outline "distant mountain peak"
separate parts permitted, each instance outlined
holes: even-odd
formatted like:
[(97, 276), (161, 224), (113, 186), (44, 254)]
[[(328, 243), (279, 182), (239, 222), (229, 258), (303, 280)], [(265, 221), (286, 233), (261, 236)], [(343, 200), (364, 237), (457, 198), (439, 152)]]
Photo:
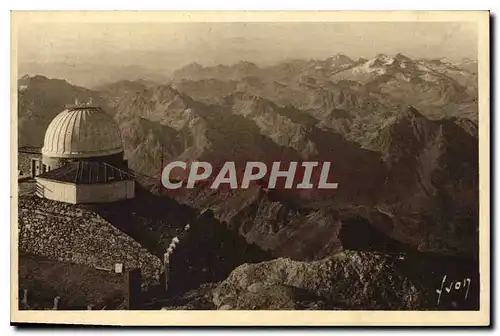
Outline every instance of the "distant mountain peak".
[(336, 54), (326, 59), (325, 62), (328, 66), (333, 67), (339, 67), (351, 65), (355, 62), (350, 58), (343, 54), (339, 53)]
[(244, 60), (242, 60), (235, 64), (236, 65), (249, 66), (253, 67), (257, 67), (257, 65), (255, 63)]
[(467, 63), (475, 63), (478, 61), (467, 57), (463, 57), (465, 58), (462, 58), (462, 62)]
[(204, 68), (203, 67), (202, 65), (196, 62), (193, 62), (184, 67), (185, 68), (200, 69)]
[(407, 56), (401, 53), (397, 53), (395, 57), (395, 59), (400, 60), (410, 60), (412, 59)]
[(375, 58), (379, 59), (383, 59), (390, 58), (390, 56), (386, 54), (382, 53), (377, 53), (379, 54), (376, 54)]
[(440, 58), (439, 61), (442, 63), (451, 65), (452, 63), (449, 59), (442, 57), (444, 58)]
[(338, 53), (328, 59), (339, 60), (350, 62), (353, 62), (353, 60), (344, 54), (340, 53)]
[[(26, 74), (21, 79), (27, 80), (38, 81), (42, 81), (51, 80), (47, 77), (42, 75), (36, 75), (30, 76)], [(64, 81), (66, 80), (60, 79), (55, 79), (54, 80), (60, 81)]]
[(394, 58), (385, 54), (377, 54), (375, 57), (367, 61), (365, 65), (369, 68), (383, 68), (385, 67), (393, 64), (395, 60)]

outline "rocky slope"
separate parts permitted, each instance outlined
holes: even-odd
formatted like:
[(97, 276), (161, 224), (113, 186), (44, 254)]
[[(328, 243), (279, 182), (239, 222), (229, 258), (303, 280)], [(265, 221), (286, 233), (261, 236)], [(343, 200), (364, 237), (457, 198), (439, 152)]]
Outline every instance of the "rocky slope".
[(349, 142), (335, 142), (335, 137), (330, 136), (318, 141), (318, 137), (309, 135), (318, 150), (327, 145), (333, 155), (339, 155), (343, 160), (335, 166), (335, 178), (344, 182), (334, 194), (310, 193), (296, 193), (281, 191), (266, 191), (259, 186), (246, 190), (213, 190), (203, 186), (176, 194), (176, 199), (199, 208), (210, 207), (221, 220), (251, 241), (279, 255), (285, 255), (300, 259), (305, 258), (319, 258), (354, 243), (357, 248), (373, 246), (368, 240), (358, 244), (347, 236), (341, 245), (339, 236), (353, 226), (358, 228), (359, 236), (375, 237), (382, 244), (394, 245), (369, 230), (373, 228), (391, 238), (414, 249), (466, 255), (476, 259), (478, 245), (477, 236), (478, 196), (477, 183), (477, 140), (472, 122), (454, 118), (436, 121), (428, 119), (410, 106), (387, 123), (377, 134), (370, 144), (374, 151), (363, 151)]
[[(462, 308), (469, 309), (477, 306), (478, 300), (477, 282), (465, 296), (465, 291), (453, 294), (438, 303), (435, 290), (440, 288), (440, 275), (424, 274), (429, 280), (422, 282), (416, 272), (411, 272), (407, 261), (402, 257), (380, 254), (345, 251), (315, 262), (299, 262), (283, 258), (257, 264), (244, 264), (235, 269), (228, 278), (218, 285), (213, 291), (213, 302), (218, 309), (316, 309), (353, 309), (414, 310)], [(420, 271), (424, 272), (429, 270), (421, 267)], [(446, 267), (441, 271), (447, 272)], [(459, 272), (453, 275), (458, 276)]]
[(337, 305), (342, 308), (375, 309), (414, 309), (421, 306), (423, 299), (423, 293), (410, 281), (396, 272), (392, 263), (384, 257), (354, 252), (347, 251), (322, 260), (308, 263), (298, 262), (283, 258), (254, 265), (248, 264), (240, 266), (233, 271), (230, 276), (217, 287), (213, 294), (213, 300), (218, 309), (303, 309), (304, 301), (313, 301), (317, 305), (321, 305), (325, 308), (333, 308)]
[(261, 187), (240, 191), (215, 191), (201, 187), (197, 190), (174, 195), (179, 201), (201, 209), (210, 207), (218, 219), (253, 243), (277, 256), (287, 256), (299, 260), (317, 260), (346, 248), (350, 249), (379, 252), (432, 251), (453, 255), (462, 255), (472, 259), (477, 258), (478, 248), (477, 222), (474, 218), (474, 212), (466, 208), (458, 210), (450, 207), (443, 209), (438, 198), (428, 199), (426, 206), (418, 212), (411, 212), (397, 204), (364, 205), (352, 206), (335, 204), (335, 197), (322, 200), (306, 201), (271, 192), (262, 191)]
[[(417, 184), (407, 179), (418, 179), (419, 188), (424, 189), (427, 194), (432, 194), (445, 184), (461, 180), (463, 184), (467, 184), (470, 190), (477, 182), (478, 159), (477, 154), (477, 136), (471, 123), (462, 119), (446, 118), (437, 121), (427, 119), (418, 111), (411, 106), (404, 110), (384, 127), (380, 129), (377, 135), (370, 144), (372, 148), (381, 152), (386, 164), (390, 167), (393, 183), (403, 186), (408, 191), (409, 186)], [(405, 172), (418, 175), (405, 177)], [(455, 195), (459, 192), (450, 192)]]

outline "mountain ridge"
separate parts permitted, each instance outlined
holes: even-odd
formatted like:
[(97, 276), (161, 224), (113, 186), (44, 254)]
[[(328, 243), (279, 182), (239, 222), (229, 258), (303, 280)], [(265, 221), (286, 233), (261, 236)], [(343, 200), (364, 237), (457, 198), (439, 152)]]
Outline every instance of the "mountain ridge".
[[(282, 162), (308, 160), (331, 161), (333, 174), (341, 187), (334, 193), (286, 193), (279, 190), (266, 192), (261, 185), (246, 191), (210, 190), (203, 186), (171, 196), (198, 208), (214, 207), (221, 220), (249, 240), (284, 256), (311, 259), (319, 258), (356, 242), (351, 231), (353, 227), (369, 236), (375, 236), (374, 230), (398, 242), (420, 250), (477, 255), (476, 226), (477, 204), (477, 118), (474, 111), (474, 86), (464, 87), (475, 80), (459, 83), (449, 76), (402, 55), (378, 55), (376, 59), (355, 61), (339, 55), (321, 62), (302, 60), (285, 62), (263, 71), (254, 63), (242, 62), (235, 66), (220, 66), (210, 70), (222, 78), (192, 79), (184, 78), (163, 84), (125, 80), (100, 86), (98, 91), (73, 86), (67, 82), (38, 77), (20, 78), (19, 83), (19, 144), (41, 145), (44, 131), (50, 120), (75, 98), (88, 99), (103, 105), (119, 124), (123, 136), (126, 153), (132, 168), (144, 174), (158, 178), (161, 167), (171, 160), (204, 160), (217, 164), (227, 161), (242, 163), (249, 161)], [(365, 68), (374, 73), (362, 73), (366, 82), (343, 76)], [(206, 71), (206, 67), (193, 65), (194, 71)], [(441, 61), (446, 66), (449, 73), (457, 70)], [(367, 240), (366, 246), (379, 246)], [(465, 69), (460, 75), (470, 76)]]

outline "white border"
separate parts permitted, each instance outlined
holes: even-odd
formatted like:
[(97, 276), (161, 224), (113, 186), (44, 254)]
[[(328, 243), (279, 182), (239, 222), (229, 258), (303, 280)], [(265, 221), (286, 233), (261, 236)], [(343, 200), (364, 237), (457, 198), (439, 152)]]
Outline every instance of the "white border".
[[(104, 2), (100, 1), (88, 0), (84, 3), (47, 0), (42, 2), (36, 1), (17, 1), (13, 4), (14, 8), (23, 10), (38, 9), (46, 10), (51, 9), (111, 9), (115, 10), (120, 9), (171, 9), (175, 10), (190, 9), (209, 9), (213, 10), (220, 9), (258, 9), (262, 10), (279, 9), (323, 9), (352, 9), (375, 10), (408, 9), (427, 9), (431, 10), (450, 9), (462, 10), (467, 9), (492, 9), (496, 13), (500, 2), (492, 0), (488, 1), (478, 0), (472, 2), (468, 1), (446, 1), (422, 0), (417, 2), (389, 1), (357, 1), (339, 2), (310, 0), (306, 1), (278, 0), (271, 2), (263, 0), (257, 0), (246, 3), (237, 3), (233, 1), (215, 0), (208, 2), (200, 0), (192, 1), (172, 2), (161, 8), (160, 2), (145, 0), (140, 1), (116, 0)], [(10, 110), (10, 96), (9, 92), (10, 86), (10, 49), (9, 12), (6, 10), (1, 12), (3, 14), (0, 21), (3, 26), (0, 35), (4, 43), (3, 56), (4, 63), (2, 68), (3, 108), (4, 112)], [(8, 113), (2, 113), (4, 120), (0, 122), (2, 141), (0, 141), (4, 153), (10, 152), (10, 130)], [(3, 188), (3, 202), (0, 203), (4, 217), (4, 223), (9, 221), (9, 188)], [(9, 244), (9, 229), (8, 225), (3, 225), (4, 251), (4, 257), (10, 253)], [(9, 295), (10, 278), (4, 275), (4, 280), (1, 293), (4, 302), (8, 301)], [(3, 181), (8, 181), (9, 169), (7, 165), (0, 165), (0, 171), (3, 176)], [(2, 310), (5, 320), (10, 311), (4, 303)], [(8, 267), (8, 258), (3, 258), (2, 261), (5, 271)], [(499, 208), (500, 201), (496, 200), (493, 208)], [(498, 96), (499, 92), (497, 87), (493, 94)], [(497, 145), (494, 153), (497, 153), (499, 147)], [(498, 238), (498, 228), (494, 238)], [(5, 322), (1, 326), (8, 326)], [(11, 327), (8, 332), (13, 332)], [(6, 1), (2, 5), (8, 5)], [(344, 332), (338, 330), (334, 332)]]

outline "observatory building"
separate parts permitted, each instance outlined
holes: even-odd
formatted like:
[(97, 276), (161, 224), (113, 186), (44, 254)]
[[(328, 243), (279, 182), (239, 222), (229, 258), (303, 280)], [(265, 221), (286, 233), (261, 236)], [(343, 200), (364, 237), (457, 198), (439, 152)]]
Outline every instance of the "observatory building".
[(133, 198), (135, 193), (134, 175), (129, 171), (127, 163), (124, 157), (124, 151), (119, 127), (110, 116), (105, 113), (99, 106), (76, 104), (68, 107), (54, 118), (46, 130), (43, 147), (41, 151), (42, 157), (31, 160), (31, 171), (36, 180), (36, 194), (41, 197), (74, 204), (111, 202)]

